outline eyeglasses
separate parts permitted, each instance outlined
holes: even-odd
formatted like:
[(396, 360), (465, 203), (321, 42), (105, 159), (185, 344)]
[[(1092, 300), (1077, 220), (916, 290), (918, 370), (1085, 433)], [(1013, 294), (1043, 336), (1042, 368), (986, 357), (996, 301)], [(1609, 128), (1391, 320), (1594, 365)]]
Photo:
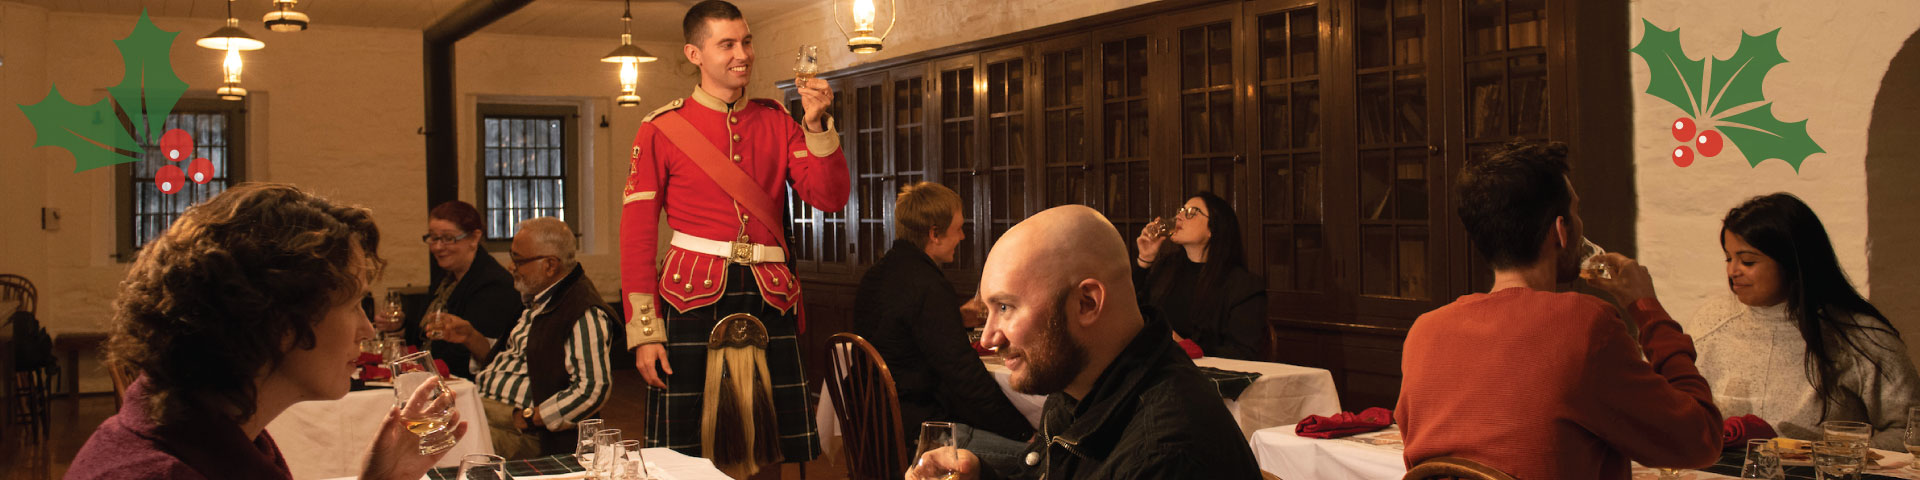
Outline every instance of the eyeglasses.
[(449, 236), (437, 236), (430, 234), (422, 235), (421, 242), (428, 244), (446, 244), (455, 242), (469, 237), (470, 233), (461, 233), (460, 235), (448, 237)]
[(1194, 218), (1192, 217), (1199, 216), (1204, 217), (1208, 215), (1198, 207), (1190, 206), (1180, 208), (1176, 212), (1176, 217), (1183, 219)]
[(509, 251), (510, 260), (514, 267), (518, 268), (527, 263), (538, 260), (545, 259), (559, 259), (555, 256), (549, 255), (545, 255), (529, 257), (522, 257)]

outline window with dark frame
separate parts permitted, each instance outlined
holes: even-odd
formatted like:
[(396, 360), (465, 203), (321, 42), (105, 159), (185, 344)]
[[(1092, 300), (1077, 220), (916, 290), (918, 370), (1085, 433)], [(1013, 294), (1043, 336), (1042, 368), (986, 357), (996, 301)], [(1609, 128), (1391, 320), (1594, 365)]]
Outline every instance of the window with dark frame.
[[(243, 102), (183, 97), (168, 116), (161, 132), (181, 129), (191, 134), (194, 144), (193, 151), (183, 153), (177, 161), (169, 162), (161, 149), (157, 134), (151, 140), (135, 135), (140, 146), (139, 161), (117, 165), (117, 226), (118, 234), (117, 259), (131, 261), (135, 252), (164, 233), (189, 207), (213, 198), (244, 178), (245, 111)], [(170, 164), (185, 171), (196, 158), (207, 158), (215, 168), (212, 176), (205, 184), (196, 184), (189, 178), (185, 187), (173, 194), (163, 194), (154, 179), (161, 169)], [(123, 117), (122, 126), (131, 127)]]
[(572, 106), (481, 104), (478, 109), (479, 125), (479, 168), (478, 203), (489, 243), (510, 241), (522, 220), (539, 217), (555, 217), (578, 229), (575, 197), (577, 187), (577, 108)]

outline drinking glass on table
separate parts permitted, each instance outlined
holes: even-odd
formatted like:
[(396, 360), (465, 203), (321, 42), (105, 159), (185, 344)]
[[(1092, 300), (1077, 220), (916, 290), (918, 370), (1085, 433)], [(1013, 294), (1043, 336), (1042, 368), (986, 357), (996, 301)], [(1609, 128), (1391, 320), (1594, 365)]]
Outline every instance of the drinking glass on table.
[(1582, 237), (1584, 251), (1580, 265), (1580, 278), (1591, 279), (1589, 278), (1611, 279), (1612, 275), (1609, 266), (1597, 258), (1606, 252), (1602, 248), (1590, 240)]
[(639, 440), (629, 440), (618, 441), (615, 448), (618, 452), (618, 456), (610, 473), (612, 480), (650, 480), (642, 454)]
[(1864, 465), (1865, 447), (1857, 442), (1846, 440), (1833, 441), (1823, 440), (1812, 443), (1813, 460), (1820, 480), (1842, 479), (1857, 480)]
[(1908, 420), (1903, 437), (1903, 445), (1909, 453), (1915, 454), (1915, 460), (1909, 462), (1908, 469), (1920, 471), (1920, 406), (1914, 406), (1909, 408)]
[(487, 454), (469, 454), (463, 458), (458, 471), (458, 480), (504, 480), (510, 478), (505, 469), (503, 457)]
[(574, 456), (577, 462), (584, 468), (590, 469), (595, 455), (595, 434), (604, 426), (604, 419), (588, 419), (577, 422), (576, 427), (578, 433), (576, 449)]
[[(421, 411), (402, 410), (401, 417), (410, 432), (420, 436), (419, 448), (422, 455), (432, 455), (453, 447), (457, 442), (449, 422), (453, 412), (450, 406), (444, 409)], [(399, 357), (389, 363), (397, 405), (402, 405), (424, 383), (439, 376), (429, 351), (425, 350)], [(431, 399), (452, 394), (442, 379), (440, 387), (433, 392)]]
[(817, 75), (819, 68), (818, 60), (819, 54), (818, 46), (812, 45), (801, 45), (798, 50), (794, 70), (796, 82), (796, 88), (804, 86)]
[[(922, 424), (915, 454), (912, 458), (914, 465), (913, 470), (917, 470), (930, 452), (936, 455), (948, 456), (946, 464), (959, 464), (959, 450), (969, 447), (970, 434), (957, 430), (952, 423), (947, 422), (929, 421)], [(956, 477), (956, 472), (950, 471), (937, 472), (940, 479), (950, 479)]]
[(1747, 442), (1745, 449), (1745, 455), (1740, 477), (1750, 479), (1780, 479), (1785, 477), (1780, 463), (1781, 459), (1778, 453), (1773, 447), (1771, 441), (1767, 439), (1752, 439)]
[(620, 456), (618, 449), (622, 433), (620, 429), (602, 428), (594, 436), (595, 455), (591, 467), (584, 467), (602, 477), (611, 475)]

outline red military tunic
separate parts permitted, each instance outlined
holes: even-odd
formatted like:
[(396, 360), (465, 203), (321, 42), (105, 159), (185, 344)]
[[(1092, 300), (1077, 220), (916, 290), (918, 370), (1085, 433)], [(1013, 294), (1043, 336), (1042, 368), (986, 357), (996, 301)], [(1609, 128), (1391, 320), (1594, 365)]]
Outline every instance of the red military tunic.
[[(743, 232), (754, 245), (780, 245), (780, 239), (763, 227), (743, 222), (765, 222), (783, 233), (785, 218), (755, 219), (660, 131), (651, 120), (667, 111), (676, 111), (737, 165), (775, 202), (776, 211), (784, 206), (789, 179), (801, 199), (818, 209), (838, 212), (849, 199), (850, 181), (846, 161), (829, 118), (826, 132), (806, 133), (779, 102), (765, 99), (739, 100), (730, 106), (697, 87), (689, 98), (677, 99), (649, 115), (637, 133), (631, 157), (631, 172), (624, 190), (621, 227), (622, 285), (628, 303), (627, 348), (667, 340), (656, 296), (683, 312), (714, 304), (725, 290), (727, 258), (674, 247), (668, 254), (663, 270), (655, 264), (658, 242), (658, 216), (664, 209), (669, 226), (678, 233), (723, 242), (735, 241)], [(751, 266), (763, 300), (785, 312), (799, 303), (800, 287), (784, 263), (761, 263)]]

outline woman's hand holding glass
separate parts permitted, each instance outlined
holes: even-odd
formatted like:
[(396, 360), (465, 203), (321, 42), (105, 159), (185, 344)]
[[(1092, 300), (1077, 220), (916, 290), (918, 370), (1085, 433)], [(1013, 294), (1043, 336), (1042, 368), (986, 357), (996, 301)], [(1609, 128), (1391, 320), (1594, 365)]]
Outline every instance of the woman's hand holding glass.
[(1140, 266), (1144, 267), (1157, 261), (1157, 256), (1162, 245), (1168, 241), (1173, 220), (1161, 217), (1157, 217), (1142, 229), (1141, 233), (1136, 239), (1136, 245), (1139, 256), (1137, 262), (1147, 264)]
[(454, 441), (463, 438), (469, 426), (453, 408), (455, 395), (441, 384), (441, 380), (437, 376), (423, 382), (407, 397), (406, 401), (390, 409), (376, 434), (360, 478), (365, 479), (418, 479), (425, 475), (450, 449), (443, 449), (433, 453), (423, 453), (420, 447), (421, 437), (409, 430), (407, 418), (421, 418), (436, 412), (451, 412), (447, 421)]

